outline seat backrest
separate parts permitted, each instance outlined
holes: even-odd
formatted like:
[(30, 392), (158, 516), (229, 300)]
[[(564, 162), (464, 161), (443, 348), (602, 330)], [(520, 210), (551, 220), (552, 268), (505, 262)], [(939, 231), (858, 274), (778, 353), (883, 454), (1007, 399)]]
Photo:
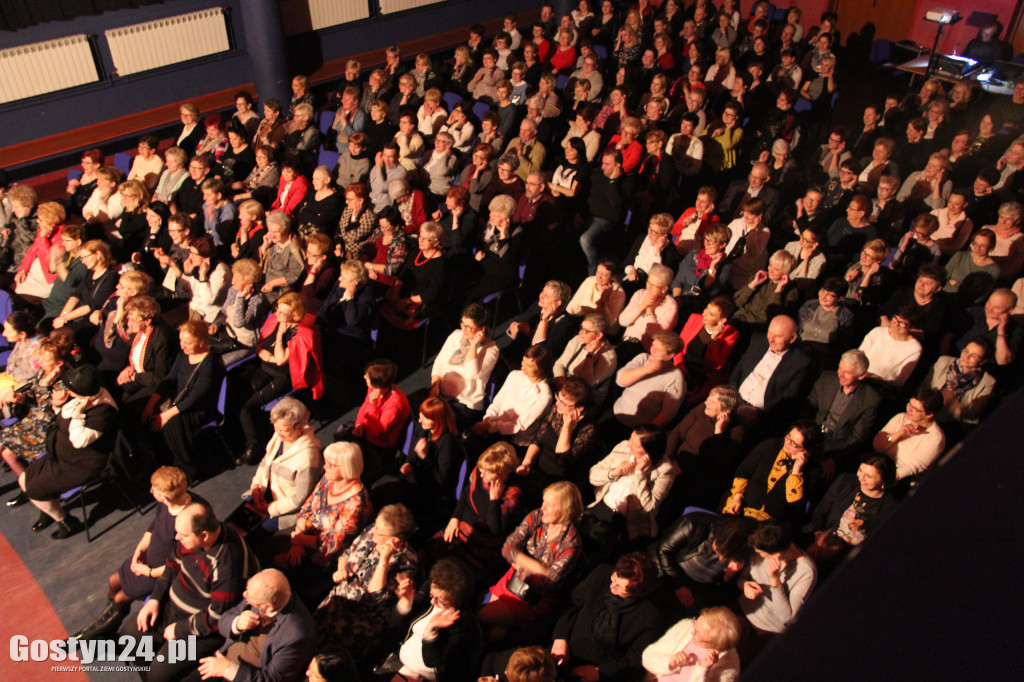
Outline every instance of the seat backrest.
[(121, 171), (123, 175), (127, 176), (130, 171), (132, 161), (132, 157), (129, 153), (119, 152), (114, 155), (113, 162), (114, 167)]
[(415, 422), (411, 415), (407, 422), (405, 432), (405, 437), (402, 449), (402, 452), (407, 454), (411, 452), (413, 447), (413, 439)]
[(321, 149), (319, 153), (317, 165), (325, 166), (330, 170), (333, 176), (334, 169), (337, 165), (340, 154), (326, 149)]
[(226, 405), (228, 389), (228, 381), (226, 373), (222, 380), (218, 395), (217, 406), (217, 410), (219, 417), (219, 422), (223, 424), (226, 414)]
[(490, 110), (491, 106), (488, 102), (477, 101), (473, 106), (473, 114), (478, 120), (482, 118), (486, 112)]
[(320, 113), (319, 125), (319, 129), (322, 134), (326, 135), (327, 132), (331, 127), (335, 118), (335, 112), (327, 110)]
[(869, 59), (872, 64), (879, 64), (888, 60), (892, 52), (892, 42), (884, 38), (880, 38), (872, 42)]
[(468, 466), (465, 458), (462, 462), (459, 473), (455, 493), (455, 500), (461, 499), (461, 495), (467, 481), (468, 473)]
[(463, 98), (459, 93), (453, 92), (445, 92), (443, 96), (443, 100), (448, 111), (451, 112), (453, 108), (461, 102)]

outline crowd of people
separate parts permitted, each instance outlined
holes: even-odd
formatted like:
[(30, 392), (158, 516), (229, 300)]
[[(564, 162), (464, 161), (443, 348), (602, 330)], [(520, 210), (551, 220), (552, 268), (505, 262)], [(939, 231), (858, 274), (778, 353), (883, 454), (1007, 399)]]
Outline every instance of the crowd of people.
[[(386, 65), (367, 71), (354, 59), (324, 97), (296, 75), (290, 103), (238, 93), (232, 115), (181, 105), (181, 127), (169, 144), (144, 135), (127, 178), (90, 149), (63, 196), (44, 201), (27, 183), (2, 188), (0, 262), (12, 310), (2, 325), (11, 353), (0, 381), (0, 453), (23, 491), (5, 505), (34, 504), (41, 512), (33, 528), (64, 540), (83, 528), (59, 496), (102, 472), (121, 438), (155, 464), (149, 478), (159, 512), (129, 558), (109, 577), (107, 607), (75, 637), (152, 633), (161, 645), (194, 634), (201, 662), (154, 663), (145, 680), (210, 679), (417, 680), (729, 680), (797, 616), (817, 583), (871, 535), (949, 447), (963, 439), (1020, 380), (1024, 276), (1024, 78), (1008, 96), (989, 96), (962, 82), (893, 80), (876, 102), (846, 90), (839, 75), (870, 68), (860, 43), (843, 45), (834, 13), (805, 24), (799, 7), (773, 13), (768, 3), (582, 0), (564, 17), (543, 4), (538, 23), (522, 27), (512, 12), (493, 37), (476, 25), (448, 60), (388, 47)], [(202, 428), (222, 422), (240, 464), (257, 465), (237, 508), (218, 513), (189, 487), (215, 472), (216, 459), (197, 446)], [(340, 394), (364, 394), (357, 416), (324, 445), (309, 422)], [(444, 336), (419, 405), (398, 386), (440, 329)], [(999, 25), (983, 28), (967, 48), (980, 61), (1006, 58)], [(130, 606), (149, 597), (133, 620)]]

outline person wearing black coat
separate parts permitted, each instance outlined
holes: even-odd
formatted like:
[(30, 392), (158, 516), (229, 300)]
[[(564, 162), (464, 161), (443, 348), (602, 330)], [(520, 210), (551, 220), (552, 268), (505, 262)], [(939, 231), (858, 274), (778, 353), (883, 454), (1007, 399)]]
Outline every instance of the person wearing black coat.
[[(571, 676), (613, 682), (627, 682), (643, 678), (642, 651), (664, 632), (663, 619), (652, 595), (658, 587), (658, 572), (655, 562), (641, 551), (622, 556), (615, 564), (600, 564), (572, 592), (569, 604), (555, 625), (551, 652), (561, 667)], [(483, 674), (501, 672), (504, 668), (495, 670), (495, 665), (506, 664), (514, 649), (488, 658), (484, 665)]]
[[(200, 121), (198, 108), (193, 103), (187, 103), (180, 106), (181, 129), (177, 130), (174, 137), (175, 145), (185, 151), (189, 158), (195, 155), (198, 146), (205, 134), (205, 128)], [(191, 125), (192, 129), (185, 134), (186, 128)]]
[(389, 673), (418, 673), (416, 677), (400, 675), (402, 679), (422, 679), (419, 675), (431, 672), (436, 682), (460, 682), (476, 679), (484, 643), (482, 630), (473, 610), (467, 603), (473, 589), (473, 577), (467, 566), (457, 559), (445, 558), (435, 563), (430, 572), (429, 579), (417, 592), (410, 576), (399, 574), (396, 594), (399, 598), (392, 612), (389, 630), (392, 635), (404, 628), (406, 633), (395, 654), (390, 655), (382, 666)]
[(659, 262), (673, 271), (677, 271), (682, 258), (679, 253), (669, 234), (673, 221), (670, 214), (655, 214), (650, 219), (648, 228), (643, 234), (639, 234), (633, 242), (624, 260), (625, 274), (623, 284), (628, 297), (646, 286), (648, 272), (642, 267), (638, 267), (636, 262), (645, 241), (649, 241), (650, 245), (658, 250)]
[[(803, 529), (805, 533), (814, 534), (824, 531), (835, 538), (832, 544), (839, 549), (848, 549), (863, 541), (896, 508), (897, 500), (888, 490), (895, 482), (895, 465), (890, 457), (876, 453), (871, 453), (861, 458), (860, 468), (856, 474), (848, 473), (838, 476), (814, 510), (810, 521)], [(830, 544), (819, 541), (820, 545)]]
[(60, 503), (60, 494), (83, 484), (101, 472), (107, 465), (113, 446), (118, 418), (117, 408), (110, 394), (100, 386), (98, 371), (91, 365), (83, 365), (63, 373), (61, 382), (53, 388), (52, 401), (54, 408), (58, 409), (55, 426), (46, 436), (48, 456), (37, 459), (24, 468), (18, 461), (10, 465), (28, 499), (42, 512), (31, 530), (38, 532), (57, 522), (59, 528), (50, 536), (56, 539), (66, 539), (83, 528), (82, 522), (65, 511)]
[(203, 201), (202, 184), (210, 176), (213, 159), (211, 154), (201, 154), (191, 159), (188, 169), (189, 177), (185, 178), (174, 197), (173, 202), (178, 212), (186, 214), (193, 220), (203, 217)]
[(738, 467), (723, 513), (740, 514), (762, 521), (770, 520), (795, 522), (805, 517), (809, 501), (814, 499), (821, 473), (820, 456), (821, 436), (819, 427), (808, 419), (794, 423), (784, 438), (770, 438), (755, 447)]
[[(779, 315), (772, 319), (766, 335), (756, 335), (730, 375), (730, 385), (737, 387), (741, 396), (740, 414), (751, 416), (751, 408), (755, 408), (760, 421), (774, 431), (770, 426), (788, 423), (803, 397), (808, 385), (813, 378), (814, 361), (798, 347), (794, 346), (797, 339), (796, 323), (787, 316)], [(761, 390), (756, 376), (752, 377), (763, 360), (766, 368), (774, 367)], [(751, 385), (743, 385), (750, 378)]]
[(159, 317), (161, 310), (159, 303), (150, 296), (140, 295), (132, 298), (126, 305), (126, 313), (129, 334), (129, 363), (118, 375), (117, 381), (122, 407), (136, 416), (141, 413), (147, 402), (167, 375), (179, 349), (175, 331)]
[(164, 443), (172, 456), (173, 464), (185, 473), (189, 481), (195, 481), (198, 473), (198, 463), (194, 457), (193, 432), (216, 417), (219, 390), (226, 371), (219, 355), (210, 352), (208, 326), (199, 320), (190, 320), (180, 327), (179, 336), (181, 350), (166, 376), (150, 397), (142, 414), (143, 422), (149, 422), (152, 430), (161, 432)]
[(324, 347), (332, 350), (324, 356), (329, 367), (336, 367), (357, 358), (360, 366), (372, 345), (371, 334), (377, 311), (377, 305), (373, 291), (367, 283), (366, 270), (359, 261), (354, 259), (341, 263), (339, 279), (332, 288), (317, 313), (317, 320), (323, 335)]
[(656, 562), (665, 583), (662, 587), (673, 590), (678, 601), (688, 613), (696, 613), (706, 607), (727, 603), (736, 591), (732, 579), (742, 568), (749, 553), (748, 538), (758, 525), (754, 520), (741, 516), (717, 515), (702, 511), (693, 511), (680, 518), (662, 534), (659, 540), (649, 545), (647, 552)]

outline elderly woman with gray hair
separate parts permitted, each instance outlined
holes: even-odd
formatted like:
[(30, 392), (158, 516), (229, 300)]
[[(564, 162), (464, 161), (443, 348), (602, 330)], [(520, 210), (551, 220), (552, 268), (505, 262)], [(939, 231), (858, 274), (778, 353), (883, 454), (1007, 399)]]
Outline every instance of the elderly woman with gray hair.
[(264, 273), (264, 284), (261, 290), (271, 304), (276, 303), (277, 299), (288, 290), (296, 287), (305, 269), (305, 257), (299, 238), (293, 234), (291, 218), (282, 211), (272, 211), (266, 217), (267, 233), (259, 250), (260, 265)]
[(648, 679), (667, 680), (712, 680), (718, 682), (730, 682), (738, 678), (740, 670), (740, 659), (735, 647), (739, 642), (742, 627), (739, 619), (728, 607), (718, 606), (702, 610), (697, 618), (681, 620), (673, 626), (658, 640), (643, 651), (642, 662), (649, 674)]
[(284, 397), (272, 409), (269, 416), (275, 432), (266, 447), (266, 452), (253, 477), (248, 491), (242, 495), (243, 502), (227, 520), (248, 533), (248, 543), (254, 547), (268, 534), (294, 527), (296, 523), (296, 514), (314, 489), (323, 469), (319, 440), (314, 434), (314, 428), (308, 424), (310, 413), (304, 404), (295, 398)]
[(388, 193), (394, 207), (398, 209), (404, 223), (404, 229), (409, 234), (417, 234), (420, 226), (427, 220), (426, 207), (423, 192), (412, 188), (407, 178), (398, 178), (388, 182)]
[(363, 454), (358, 444), (350, 442), (338, 442), (327, 446), (323, 452), (324, 474), (297, 513), (295, 525), (290, 532), (288, 549), (277, 554), (274, 560), (275, 564), (286, 571), (305, 603), (315, 606), (332, 588), (330, 574), (340, 556), (374, 517), (369, 492), (361, 480), (364, 468)]
[(434, 137), (434, 148), (424, 155), (421, 170), (426, 175), (425, 179), (428, 183), (428, 191), (437, 198), (443, 198), (447, 190), (451, 185), (459, 170), (459, 155), (454, 148), (455, 140), (454, 136), (449, 132), (441, 131)]
[(517, 282), (520, 257), (524, 242), (525, 234), (521, 226), (511, 224), (517, 205), (516, 198), (503, 194), (493, 198), (488, 205), (489, 215), (486, 225), (481, 234), (475, 257), (477, 264), (474, 280), (476, 283), (466, 292), (465, 301), (473, 301), (481, 299), (489, 294), (509, 288)]

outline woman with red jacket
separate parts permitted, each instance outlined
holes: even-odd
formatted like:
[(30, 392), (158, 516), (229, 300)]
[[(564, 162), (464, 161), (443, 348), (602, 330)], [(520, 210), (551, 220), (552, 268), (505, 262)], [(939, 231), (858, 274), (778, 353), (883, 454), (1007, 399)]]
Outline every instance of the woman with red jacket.
[(719, 296), (712, 299), (701, 314), (691, 313), (680, 334), (684, 347), (674, 358), (674, 364), (685, 372), (688, 390), (686, 401), (689, 406), (703, 400), (712, 388), (725, 382), (728, 375), (728, 360), (739, 338), (739, 332), (727, 322), (735, 310), (735, 306), (727, 296)]
[(295, 390), (308, 388), (314, 401), (323, 395), (322, 358), (319, 334), (315, 327), (315, 315), (306, 313), (304, 301), (299, 293), (289, 292), (277, 299), (275, 310), (264, 323), (256, 349), (258, 361), (248, 363), (241, 368), (238, 382), (233, 386), (236, 398), (234, 404), (240, 404), (239, 419), (246, 443), (241, 461), (249, 463), (257, 454), (259, 437), (257, 421), (263, 405)]
[(15, 276), (16, 294), (42, 299), (47, 297), (57, 276), (54, 263), (51, 258), (52, 249), (61, 250), (61, 239), (66, 215), (64, 207), (55, 202), (45, 202), (36, 208), (37, 231), (33, 242), (26, 252)]
[(287, 159), (281, 163), (280, 180), (277, 195), (271, 207), (272, 211), (280, 210), (285, 212), (289, 217), (293, 217), (296, 210), (310, 190), (310, 183), (301, 173), (299, 161), (295, 159)]

